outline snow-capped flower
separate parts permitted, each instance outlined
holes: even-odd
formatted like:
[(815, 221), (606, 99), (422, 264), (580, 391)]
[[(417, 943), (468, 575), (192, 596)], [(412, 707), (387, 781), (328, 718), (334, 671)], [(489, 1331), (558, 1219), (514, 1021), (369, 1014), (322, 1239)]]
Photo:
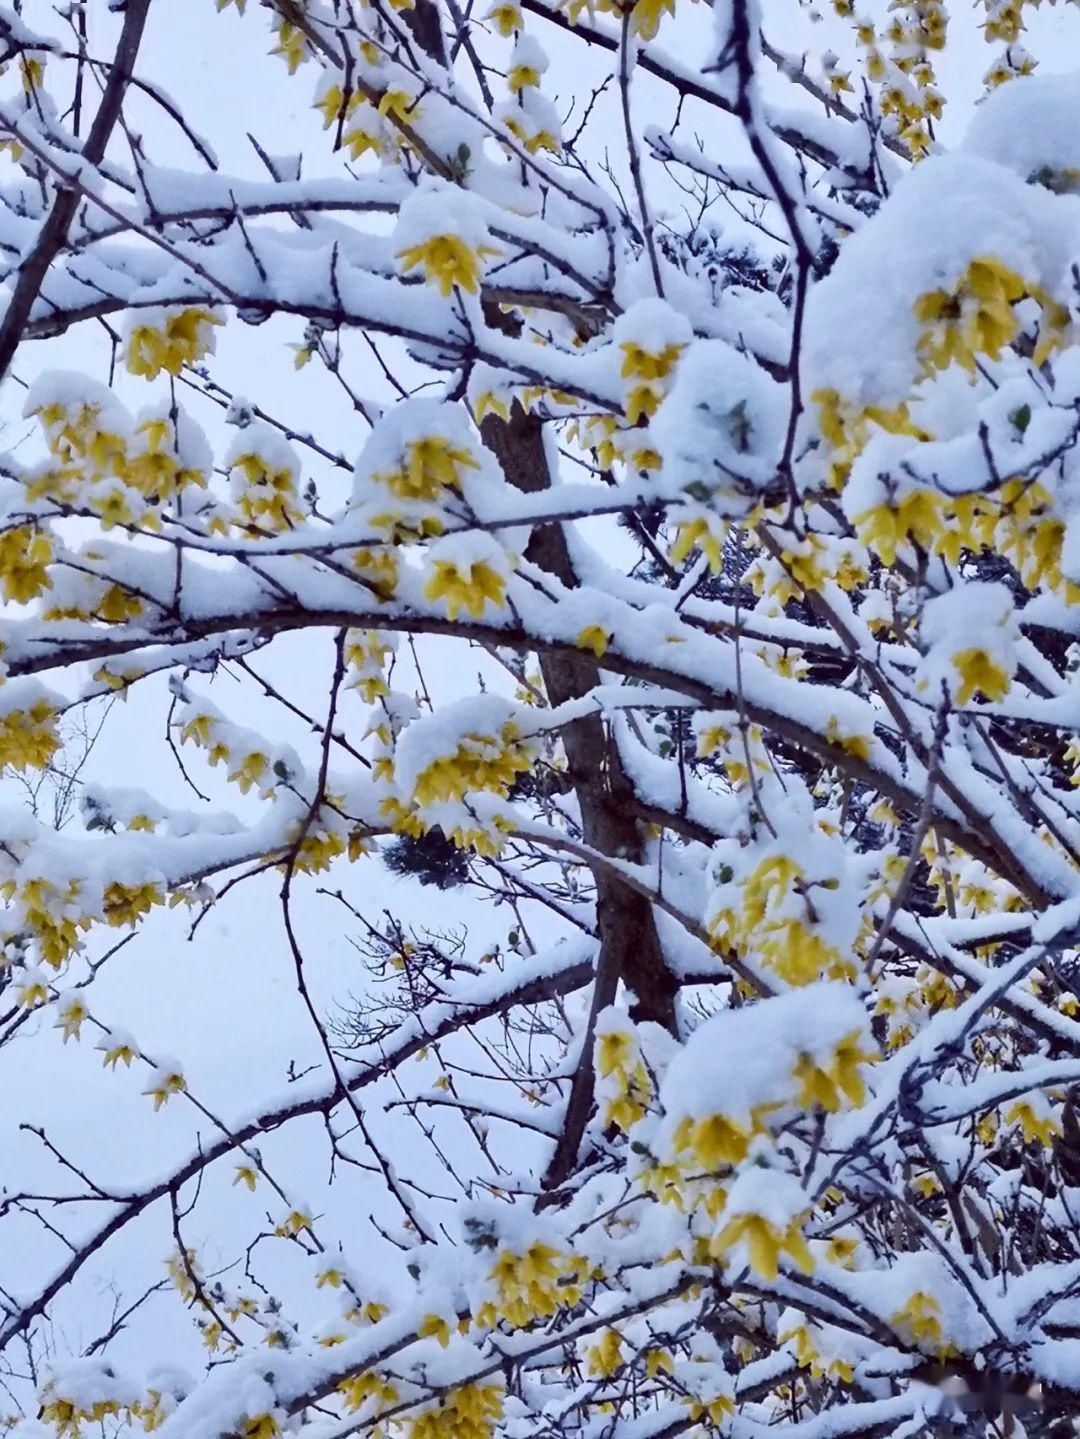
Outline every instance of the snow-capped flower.
[(491, 244), (487, 229), (469, 196), (456, 187), (428, 185), (415, 192), (401, 205), (392, 241), (399, 270), (406, 274), (418, 268), (428, 284), (437, 285), (442, 295), (448, 298), (457, 286), (472, 294), (477, 294), (486, 260), (500, 253), (498, 247)]
[(505, 606), (510, 567), (506, 554), (494, 540), (480, 531), (467, 535), (449, 536), (428, 547), (424, 559), (425, 584), (424, 597), (430, 602), (442, 604), (449, 618), (454, 621), (464, 610), (475, 618), (482, 616), (489, 605), (498, 610)]
[(182, 1069), (175, 1061), (164, 1061), (155, 1066), (142, 1093), (153, 1099), (155, 1112), (159, 1111), (171, 1097), (185, 1091), (186, 1083)]
[(126, 364), (131, 373), (153, 380), (162, 370), (176, 377), (185, 365), (192, 364), (213, 352), (215, 345), (214, 328), (223, 322), (216, 309), (206, 306), (195, 306), (177, 310), (164, 309), (136, 311), (126, 330)]
[(539, 87), (542, 75), (548, 67), (548, 58), (543, 48), (534, 36), (525, 32), (520, 32), (516, 37), (507, 74), (507, 83), (509, 90), (517, 92), (529, 87)]
[(1015, 646), (1019, 635), (1012, 596), (1004, 584), (968, 581), (929, 601), (924, 608), (920, 628), (926, 651), (921, 668), (920, 687), (939, 692), (943, 686), (959, 706), (968, 705), (978, 693), (990, 701), (1001, 701), (1007, 693), (1017, 666)]
[(58, 1002), (54, 1027), (61, 1030), (65, 1045), (70, 1038), (79, 1039), (81, 1026), (88, 1016), (88, 1009), (82, 997), (76, 994), (69, 994)]
[(813, 1273), (814, 1262), (802, 1231), (807, 1198), (794, 1178), (779, 1172), (752, 1167), (742, 1173), (729, 1193), (723, 1223), (713, 1243), (719, 1252), (736, 1251), (745, 1255), (752, 1269), (765, 1280), (772, 1282), (778, 1277), (781, 1259), (787, 1256), (803, 1274)]

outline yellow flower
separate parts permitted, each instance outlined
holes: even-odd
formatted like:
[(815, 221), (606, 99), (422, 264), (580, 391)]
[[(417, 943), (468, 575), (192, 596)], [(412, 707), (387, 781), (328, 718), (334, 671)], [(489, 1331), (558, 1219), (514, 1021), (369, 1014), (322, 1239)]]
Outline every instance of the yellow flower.
[(597, 1042), (597, 1052), (596, 1065), (599, 1076), (605, 1078), (624, 1068), (631, 1062), (637, 1062), (637, 1045), (633, 1036), (627, 1033), (615, 1032), (608, 1032), (601, 1035)]
[(474, 1384), (466, 1384), (450, 1390), (441, 1397), (437, 1406), (425, 1411), (412, 1421), (409, 1439), (490, 1439), (503, 1411), (503, 1390), (497, 1385), (482, 1386)]
[(130, 594), (118, 583), (109, 586), (96, 605), (96, 616), (108, 623), (121, 623), (130, 618), (136, 618), (142, 613), (143, 607), (142, 601), (135, 596)]
[(679, 566), (684, 562), (693, 547), (706, 557), (712, 574), (719, 575), (723, 567), (723, 537), (717, 535), (707, 519), (702, 518), (680, 523), (677, 528), (675, 540), (670, 551), (672, 565)]
[(58, 1436), (77, 1435), (81, 1432), (79, 1422), (85, 1416), (70, 1399), (57, 1396), (42, 1406), (41, 1415), (42, 1419), (55, 1425)]
[(269, 762), (267, 756), (259, 752), (252, 752), (247, 755), (234, 770), (228, 774), (228, 779), (237, 783), (242, 792), (246, 794), (254, 785), (258, 784), (265, 773)]
[(870, 48), (866, 58), (866, 67), (867, 77), (876, 83), (881, 83), (885, 79), (887, 72), (887, 67), (885, 58), (881, 51), (875, 45)]
[(608, 1328), (602, 1335), (598, 1343), (589, 1349), (587, 1359), (587, 1368), (590, 1375), (597, 1377), (609, 1378), (622, 1367), (622, 1336), (613, 1328)]
[(418, 815), (412, 810), (403, 805), (397, 797), (390, 795), (379, 801), (379, 812), (390, 828), (396, 833), (404, 833), (416, 838), (426, 833), (426, 827)]
[(522, 28), (523, 24), (522, 12), (514, 0), (498, 0), (486, 13), (485, 18), (491, 21), (502, 37), (509, 37), (514, 31)]
[(727, 1418), (735, 1413), (735, 1403), (729, 1395), (718, 1395), (710, 1400), (694, 1398), (688, 1398), (683, 1402), (687, 1404), (691, 1421), (697, 1424), (707, 1421), (713, 1428), (719, 1428)]
[(940, 1352), (943, 1333), (940, 1317), (940, 1306), (933, 1296), (921, 1291), (916, 1291), (899, 1311), (892, 1315), (889, 1322), (894, 1329), (909, 1341), (918, 1345), (925, 1344)]
[(184, 366), (204, 357), (212, 349), (213, 339), (211, 327), (221, 324), (221, 319), (206, 307), (191, 307), (169, 314), (161, 328), (154, 325), (135, 326), (128, 340), (126, 362), (130, 373), (153, 379), (163, 370), (174, 376), (178, 375)]
[(466, 735), (453, 753), (434, 760), (421, 771), (415, 782), (413, 798), (418, 805), (425, 806), (445, 801), (460, 800), (468, 791), (485, 790), (505, 797), (517, 777), (531, 767), (529, 751), (519, 743), (516, 727), (508, 722), (497, 736), (477, 733)]
[(662, 1373), (670, 1375), (674, 1373), (674, 1362), (669, 1351), (661, 1348), (650, 1348), (644, 1352), (645, 1367), (648, 1377), (653, 1378)]
[(344, 1397), (346, 1408), (354, 1412), (371, 1399), (375, 1400), (376, 1411), (387, 1408), (397, 1402), (399, 1396), (396, 1388), (372, 1371), (366, 1371), (348, 1377), (339, 1384), (338, 1388)]
[(662, 457), (656, 449), (648, 445), (632, 450), (627, 461), (632, 467), (643, 471), (658, 470), (662, 469)]
[(735, 1215), (717, 1237), (716, 1243), (720, 1249), (729, 1249), (738, 1244), (745, 1245), (751, 1267), (758, 1275), (771, 1282), (778, 1277), (780, 1256), (786, 1252), (803, 1273), (808, 1274), (814, 1270), (813, 1260), (802, 1233), (799, 1219), (794, 1220), (783, 1229), (761, 1216), (753, 1213)]
[(444, 489), (461, 490), (462, 469), (479, 469), (478, 462), (470, 452), (442, 437), (430, 436), (406, 444), (402, 466), (396, 471), (387, 474), (377, 473), (372, 478), (387, 485), (399, 499), (436, 501)]
[(391, 118), (406, 124), (412, 123), (417, 118), (418, 106), (417, 99), (406, 89), (387, 89), (381, 97), (377, 108), (380, 116)]
[(636, 426), (643, 420), (648, 420), (656, 413), (662, 397), (659, 391), (650, 384), (643, 383), (632, 388), (626, 396), (625, 409), (627, 420), (630, 425)]
[(803, 1367), (809, 1367), (817, 1360), (819, 1353), (808, 1325), (803, 1317), (799, 1315), (799, 1321), (777, 1333), (777, 1342), (781, 1344), (793, 1344), (796, 1362)]
[(133, 493), (119, 486), (114, 486), (102, 494), (94, 494), (90, 500), (90, 508), (99, 517), (103, 529), (109, 530), (117, 526), (133, 527), (136, 523), (136, 514), (129, 497)]
[(883, 504), (856, 516), (854, 521), (859, 541), (875, 552), (886, 565), (894, 565), (898, 546), (909, 541), (916, 543), (929, 551), (944, 528), (943, 499), (936, 492), (916, 487), (891, 504)]
[(20, 771), (30, 768), (44, 769), (62, 745), (56, 730), (57, 712), (46, 700), (38, 700), (26, 710), (10, 710), (0, 721), (0, 767), (9, 766)]
[(680, 1170), (676, 1165), (659, 1163), (652, 1160), (642, 1171), (638, 1177), (638, 1183), (645, 1192), (654, 1195), (661, 1203), (670, 1203), (682, 1213), (685, 1203), (683, 1189), (683, 1178)]
[(54, 557), (52, 543), (48, 534), (35, 526), (20, 526), (0, 534), (0, 584), (5, 599), (21, 604), (28, 603), (53, 585), (47, 569)]
[[(317, 110), (323, 115), (323, 128), (327, 129), (342, 117), (347, 112), (344, 92), (339, 84), (333, 83), (326, 88), (321, 95), (314, 103), (312, 108)], [(350, 103), (348, 108), (352, 108), (356, 98), (355, 94), (350, 99)]]
[(471, 561), (435, 560), (432, 572), (425, 585), (424, 594), (429, 601), (444, 601), (449, 619), (455, 620), (463, 609), (475, 618), (479, 618), (489, 602), (496, 608), (503, 608), (506, 598), (506, 579), (486, 561)]
[(490, 413), (501, 419), (508, 420), (510, 416), (509, 396), (503, 396), (493, 390), (486, 390), (477, 395), (473, 403), (473, 407), (476, 423), (479, 425), (486, 415)]
[(244, 1439), (273, 1439), (281, 1432), (280, 1427), (275, 1417), (269, 1413), (265, 1413), (247, 1420), (244, 1425), (243, 1430)]
[(147, 1087), (142, 1092), (145, 1096), (153, 1098), (155, 1112), (159, 1111), (168, 1101), (171, 1096), (183, 1092), (186, 1088), (186, 1082), (182, 1074), (176, 1070), (156, 1072)]
[(397, 557), (392, 547), (387, 546), (378, 548), (364, 548), (354, 551), (351, 557), (352, 564), (359, 574), (363, 582), (368, 585), (378, 598), (387, 599), (393, 596), (397, 586), (399, 569)]
[(79, 1039), (81, 1026), (88, 1016), (88, 1011), (84, 1002), (76, 996), (71, 996), (59, 1005), (54, 1027), (62, 1030), (64, 1043), (72, 1038)]
[(322, 830), (307, 833), (302, 841), (294, 863), (295, 870), (300, 873), (317, 874), (329, 869), (333, 861), (347, 851), (348, 843), (345, 837), (335, 830)]
[(851, 1267), (859, 1246), (859, 1240), (853, 1237), (836, 1235), (828, 1239), (826, 1252), (829, 1260), (843, 1267)]
[(295, 1206), (286, 1215), (279, 1224), (275, 1226), (274, 1234), (278, 1237), (293, 1237), (305, 1231), (310, 1231), (312, 1226), (312, 1216), (305, 1207)]
[[(665, 378), (671, 373), (685, 346), (675, 343), (665, 345), (660, 351), (651, 351), (634, 341), (622, 341), (619, 346), (624, 355), (621, 371), (621, 378), (638, 378), (647, 382)], [(645, 1), (639, 0), (634, 15)], [(669, 7), (673, 11), (673, 0)]]
[(652, 40), (657, 33), (663, 14), (675, 15), (675, 0), (636, 0), (631, 15), (631, 24), (635, 33), (644, 41)]
[(850, 471), (853, 461), (864, 450), (876, 428), (891, 434), (908, 435), (921, 440), (932, 438), (911, 420), (906, 401), (891, 409), (879, 406), (867, 406), (859, 409), (847, 403), (835, 389), (821, 389), (812, 393), (811, 399), (820, 409), (819, 423), (823, 438), (833, 455), (829, 470), (829, 483), (839, 490)]
[(119, 1063), (123, 1063), (129, 1069), (136, 1053), (132, 1045), (122, 1040), (115, 1041), (110, 1037), (103, 1041), (97, 1046), (104, 1050), (103, 1067), (111, 1067), (114, 1071)]
[[(53, 968), (58, 968), (78, 946), (78, 928), (88, 929), (91, 922), (85, 918), (74, 919), (51, 911), (37, 910), (28, 907), (27, 922), (36, 937), (42, 959)], [(27, 885), (23, 894), (24, 900), (31, 885)]]
[[(1041, 290), (1032, 287), (1032, 293), (1039, 299), (1042, 309), (1038, 341), (1033, 352), (1032, 361), (1036, 367), (1040, 367), (1055, 349), (1065, 341), (1065, 336), (1070, 324), (1070, 314), (1067, 307), (1053, 300)], [(1072, 172), (1075, 180), (1078, 172)]]
[(185, 1302), (191, 1303), (195, 1296), (195, 1290), (192, 1276), (198, 1274), (197, 1259), (194, 1251), (188, 1249), (182, 1252), (178, 1251), (167, 1260), (165, 1266), (171, 1282)]
[(495, 1301), (482, 1305), (476, 1317), (478, 1323), (492, 1327), (502, 1318), (513, 1328), (520, 1329), (537, 1319), (549, 1319), (562, 1308), (574, 1306), (580, 1301), (585, 1270), (583, 1262), (575, 1256), (563, 1254), (538, 1240), (520, 1255), (511, 1250), (502, 1250), (487, 1278), (495, 1289)]
[(512, 92), (516, 93), (526, 88), (538, 88), (541, 83), (541, 73), (538, 67), (528, 64), (520, 64), (511, 67), (507, 75), (507, 85)]
[(110, 925), (116, 927), (127, 924), (132, 926), (155, 905), (164, 904), (164, 895), (160, 887), (151, 883), (129, 886), (114, 882), (106, 887), (103, 897), (103, 909), (105, 918)]
[(863, 1064), (876, 1062), (877, 1056), (872, 1050), (863, 1049), (861, 1043), (862, 1037), (858, 1031), (854, 1031), (840, 1041), (833, 1052), (832, 1075), (842, 1091), (853, 1105), (860, 1105), (865, 1101), (866, 1088), (860, 1069)]
[(1051, 1146), (1054, 1137), (1062, 1135), (1062, 1126), (1056, 1114), (1048, 1108), (1044, 1110), (1037, 1109), (1030, 1099), (1020, 1099), (1005, 1112), (1005, 1123), (1020, 1125), (1025, 1142)]
[(939, 289), (923, 295), (916, 302), (914, 308), (916, 319), (926, 327), (918, 345), (920, 356), (929, 369), (945, 369), (955, 360), (974, 376), (976, 369), (976, 355), (985, 354), (998, 360), (1002, 348), (1013, 340), (1020, 327), (1012, 306), (1027, 293), (1027, 286), (1021, 277), (992, 256), (974, 259), (952, 290)]
[(807, 1054), (800, 1055), (792, 1076), (802, 1085), (796, 1102), (808, 1109), (817, 1106), (834, 1113), (842, 1107), (841, 1094), (856, 1106), (865, 1100), (866, 1088), (860, 1072), (860, 1065), (874, 1061), (876, 1055), (861, 1048), (861, 1033), (854, 1031), (836, 1045), (830, 1062), (826, 1065), (819, 1065)]
[(956, 653), (952, 658), (952, 664), (962, 681), (955, 695), (957, 704), (966, 705), (978, 691), (988, 701), (1001, 701), (1010, 689), (1011, 679), (1007, 671), (982, 648), (975, 646)]
[(438, 285), (443, 296), (449, 298), (455, 285), (473, 294), (477, 293), (482, 262), (485, 257), (498, 254), (498, 250), (486, 245), (480, 245), (474, 248), (456, 234), (446, 234), (432, 237), (421, 243), (397, 251), (396, 258), (402, 261), (401, 269), (404, 273), (418, 267), (422, 270), (427, 283)]
[(873, 736), (864, 734), (845, 732), (838, 717), (832, 714), (827, 721), (826, 736), (829, 742), (861, 762), (865, 762), (869, 760), (873, 744)]
[(715, 1114), (699, 1120), (685, 1118), (677, 1128), (674, 1141), (677, 1151), (690, 1151), (704, 1170), (714, 1171), (722, 1165), (737, 1165), (749, 1151), (751, 1132), (726, 1116)]
[(236, 1166), (234, 1173), (233, 1185), (244, 1184), (249, 1191), (254, 1191), (257, 1181), (257, 1172), (252, 1164), (246, 1163)]
[(607, 649), (612, 637), (611, 633), (601, 625), (590, 625), (583, 628), (579, 633), (576, 640), (578, 647), (591, 650), (598, 660), (602, 658)]
[(239, 471), (243, 478), (242, 489), (237, 502), (241, 514), (254, 526), (264, 526), (276, 531), (287, 530), (301, 521), (302, 515), (296, 503), (296, 471), (291, 463), (276, 468), (255, 450), (238, 456), (232, 462), (232, 471)]
[(369, 517), (369, 522), (372, 528), (386, 530), (388, 538), (400, 543), (411, 543), (417, 540), (436, 537), (443, 533), (445, 527), (439, 516), (428, 513), (417, 519), (405, 519), (399, 512), (389, 510)]
[(611, 1082), (602, 1085), (597, 1097), (603, 1101), (603, 1121), (605, 1128), (614, 1125), (626, 1133), (643, 1117), (653, 1094), (651, 1081), (642, 1061), (636, 1039), (631, 1033), (609, 1031), (601, 1034), (596, 1041), (596, 1067), (599, 1080)]
[(128, 687), (138, 679), (142, 677), (142, 671), (133, 671), (122, 673), (116, 673), (103, 665), (93, 673), (94, 682), (103, 684), (116, 693), (126, 701)]
[(310, 54), (310, 49), (303, 31), (289, 21), (281, 20), (276, 27), (278, 42), (270, 53), (274, 55), (280, 55), (286, 62), (289, 74), (293, 75)]
[(837, 1087), (828, 1071), (816, 1065), (810, 1056), (801, 1054), (794, 1070), (794, 1077), (801, 1086), (797, 1099), (798, 1104), (806, 1108), (820, 1107), (830, 1112), (838, 1110), (842, 1105)]
[(997, 4), (992, 7), (992, 14), (984, 24), (985, 38), (989, 41), (998, 40), (1008, 46), (1016, 44), (1024, 27), (1021, 11), (1021, 0), (1015, 0), (1015, 3)]
[(776, 974), (791, 985), (802, 985), (811, 983), (822, 975), (843, 967), (839, 952), (825, 942), (821, 936), (800, 919), (794, 918), (786, 921), (779, 921), (767, 927), (758, 942), (763, 959)]
[(380, 154), (383, 144), (383, 137), (381, 131), (377, 129), (370, 129), (360, 125), (354, 125), (345, 131), (342, 137), (343, 142), (349, 151), (350, 157), (354, 162), (369, 150), (375, 154)]
[(445, 1348), (449, 1345), (451, 1334), (450, 1326), (446, 1319), (438, 1315), (428, 1314), (422, 1321), (417, 1330), (418, 1338), (431, 1337), (436, 1338), (441, 1347)]
[(910, 122), (901, 128), (899, 136), (904, 142), (912, 159), (919, 160), (929, 151), (931, 140), (929, 129), (923, 121), (919, 120)]
[(28, 1009), (35, 1008), (48, 1000), (48, 991), (47, 984), (41, 972), (35, 969), (29, 969), (24, 972), (23, 978), (15, 992), (19, 1003)]
[(205, 714), (192, 716), (181, 728), (181, 742), (191, 741), (200, 746), (209, 748), (212, 742), (212, 731), (216, 721), (212, 716)]
[(626, 1133), (639, 1121), (646, 1112), (646, 1106), (641, 1099), (649, 1097), (648, 1087), (638, 1084), (639, 1076), (645, 1076), (645, 1070), (640, 1070), (629, 1077), (627, 1092), (607, 1102), (604, 1107), (603, 1120), (605, 1127), (614, 1126)]
[(40, 88), (44, 77), (45, 61), (42, 55), (38, 53), (32, 54), (25, 52), (19, 55), (18, 65), (24, 92), (29, 95), (36, 89)]

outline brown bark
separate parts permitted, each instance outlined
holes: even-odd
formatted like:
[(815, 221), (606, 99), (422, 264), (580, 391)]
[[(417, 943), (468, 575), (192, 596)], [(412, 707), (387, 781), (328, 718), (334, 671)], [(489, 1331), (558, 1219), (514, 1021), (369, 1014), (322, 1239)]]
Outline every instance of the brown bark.
[[(591, 1108), (593, 1087), (592, 1035), (597, 1013), (615, 1000), (620, 980), (632, 993), (631, 1018), (656, 1022), (675, 1033), (677, 980), (666, 965), (650, 902), (607, 872), (594, 872), (599, 948), (592, 1007), (582, 1053), (572, 1084), (562, 1133), (542, 1183), (546, 1189), (557, 1188), (573, 1171)], [(641, 859), (641, 838), (636, 820), (633, 791), (614, 743), (599, 715), (590, 715), (569, 723), (562, 731), (568, 776), (578, 799), (584, 837), (589, 846), (610, 857), (635, 861)], [(483, 440), (499, 461), (509, 483), (526, 493), (544, 490), (551, 484), (540, 421), (515, 404), (508, 422), (489, 415), (480, 426)], [(583, 654), (541, 655), (540, 665), (549, 701), (554, 705), (590, 694), (600, 680), (597, 662)], [(572, 589), (578, 583), (561, 525), (553, 524), (535, 529), (525, 557)]]
[[(34, 246), (21, 262), (11, 298), (0, 326), (0, 379), (7, 373), (49, 269), (64, 244), (77, 208), (80, 192), (77, 187), (60, 187), (57, 191), (51, 211), (44, 222)], [(109, 139), (118, 120), (144, 31), (150, 0), (129, 0), (116, 54), (82, 154), (86, 161), (95, 166), (102, 162)]]

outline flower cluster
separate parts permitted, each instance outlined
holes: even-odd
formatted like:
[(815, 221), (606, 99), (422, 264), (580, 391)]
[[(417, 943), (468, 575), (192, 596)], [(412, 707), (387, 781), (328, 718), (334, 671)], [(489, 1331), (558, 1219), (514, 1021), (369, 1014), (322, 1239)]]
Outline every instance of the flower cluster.
[(516, 1330), (526, 1328), (538, 1321), (550, 1319), (561, 1310), (573, 1308), (581, 1301), (588, 1272), (588, 1264), (578, 1256), (560, 1251), (538, 1240), (519, 1253), (507, 1248), (500, 1251), (487, 1277), (487, 1289), (491, 1297), (485, 1298), (476, 1311), (476, 1323), (490, 1328), (501, 1322)]
[(198, 306), (184, 309), (143, 311), (131, 325), (126, 336), (126, 364), (132, 374), (154, 379), (163, 371), (173, 376), (179, 375), (184, 366), (193, 364), (214, 351), (214, 327), (222, 323), (220, 315), (208, 307)]

